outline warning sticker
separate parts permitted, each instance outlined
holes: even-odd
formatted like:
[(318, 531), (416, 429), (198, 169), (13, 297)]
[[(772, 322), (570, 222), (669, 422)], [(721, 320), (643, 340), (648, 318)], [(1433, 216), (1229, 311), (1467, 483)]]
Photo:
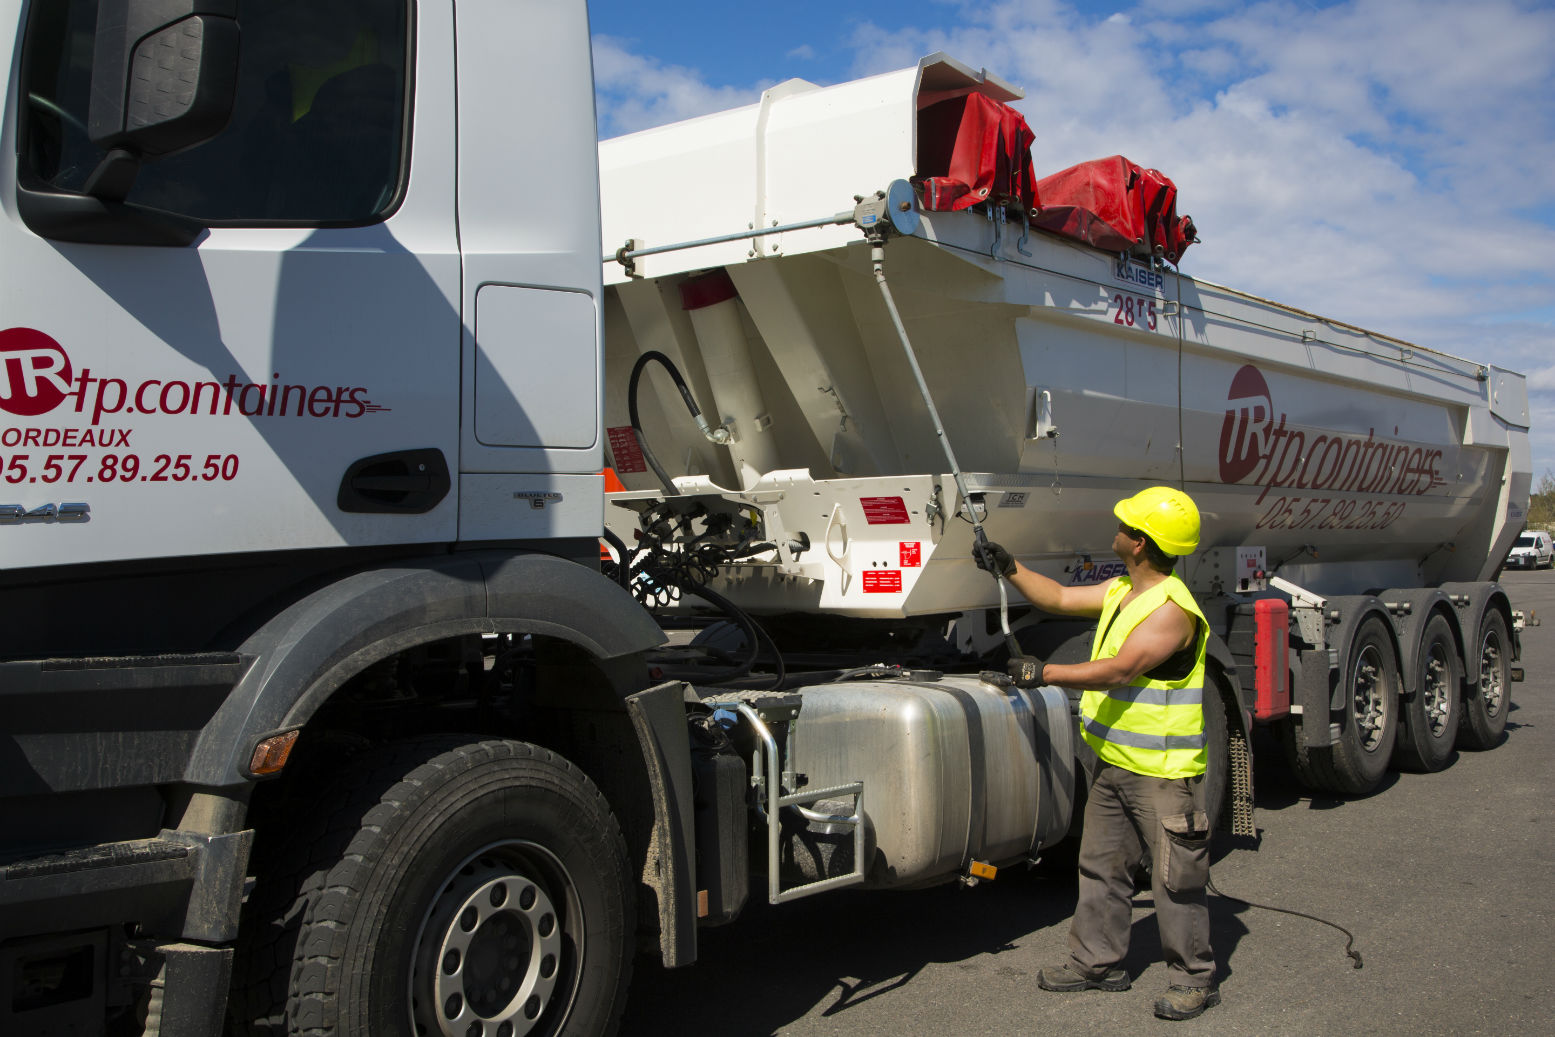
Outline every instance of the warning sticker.
[(915, 568), (921, 566), (921, 542), (901, 542), (899, 546), (900, 550), (900, 564), (902, 568)]
[(908, 511), (901, 497), (891, 496), (889, 497), (862, 497), (860, 501), (866, 521), (870, 524), (907, 524), (910, 520)]
[(607, 428), (609, 447), (615, 470), (622, 473), (635, 473), (647, 471), (647, 467), (641, 448), (633, 429), (630, 425)]
[(868, 593), (900, 593), (902, 589), (902, 573), (898, 570), (865, 570), (862, 575), (863, 592)]

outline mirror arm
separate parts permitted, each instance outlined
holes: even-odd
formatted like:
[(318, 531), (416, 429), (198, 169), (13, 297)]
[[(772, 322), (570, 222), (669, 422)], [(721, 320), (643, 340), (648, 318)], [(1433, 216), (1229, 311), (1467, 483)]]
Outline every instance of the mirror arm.
[(122, 202), (130, 192), (140, 167), (140, 159), (126, 148), (112, 148), (104, 155), (83, 186), (83, 193), (106, 202)]

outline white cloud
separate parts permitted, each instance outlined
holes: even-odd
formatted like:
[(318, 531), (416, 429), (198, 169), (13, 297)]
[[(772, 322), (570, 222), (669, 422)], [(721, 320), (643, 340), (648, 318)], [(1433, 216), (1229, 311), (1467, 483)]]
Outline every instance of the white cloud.
[(632, 52), (624, 42), (608, 36), (595, 36), (592, 40), (599, 130), (604, 138), (728, 109), (754, 102), (771, 81), (746, 87), (712, 86), (695, 70), (668, 64)]
[[(1555, 364), (1531, 371), (1528, 375), (1528, 384), (1530, 391), (1540, 390), (1548, 392), (1555, 392)], [(1548, 347), (1545, 354), (1549, 353)]]
[(814, 48), (808, 44), (804, 44), (787, 52), (786, 57), (793, 59), (807, 61), (813, 60), (816, 55)]
[[(1033, 150), (1039, 174), (1115, 152), (1164, 171), (1181, 187), (1179, 206), (1195, 217), (1205, 242), (1187, 253), (1184, 271), (1471, 359), (1538, 374), (1531, 386), (1536, 471), (1555, 465), (1555, 376), (1546, 365), (1554, 341), (1555, 275), (1529, 255), (1555, 231), (1548, 218), (1555, 204), (1555, 9), (1502, 0), (1467, 5), (1443, 0), (1355, 0), (1320, 10), (1308, 4), (1196, 5), (1189, 1), (1168, 8), (1155, 1), (1129, 11), (1132, 21), (1084, 16), (1051, 3), (963, 4), (958, 28), (925, 33), (893, 25), (891, 50), (863, 49), (881, 30), (859, 31), (858, 73), (901, 67), (939, 48), (1027, 88), (1021, 107), (1038, 138)], [(1184, 18), (1197, 8), (1217, 11), (1207, 20)]]

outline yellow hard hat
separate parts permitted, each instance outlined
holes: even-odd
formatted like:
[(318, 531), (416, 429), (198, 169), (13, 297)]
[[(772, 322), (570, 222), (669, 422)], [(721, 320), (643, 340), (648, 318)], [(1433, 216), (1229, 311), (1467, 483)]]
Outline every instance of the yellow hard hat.
[(1184, 492), (1168, 486), (1153, 486), (1115, 504), (1114, 513), (1124, 524), (1146, 533), (1167, 554), (1180, 557), (1191, 553), (1198, 547), (1200, 535), (1200, 514), (1192, 499)]

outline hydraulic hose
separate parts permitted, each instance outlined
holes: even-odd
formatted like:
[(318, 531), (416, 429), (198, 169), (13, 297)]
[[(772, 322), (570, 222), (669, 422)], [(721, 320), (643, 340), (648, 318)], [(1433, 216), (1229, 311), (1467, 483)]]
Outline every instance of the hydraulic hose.
[(654, 472), (668, 495), (677, 494), (673, 482), (651, 451), (641, 427), (638, 403), (638, 389), (643, 370), (650, 361), (657, 361), (670, 376), (685, 402), (691, 415), (705, 436), (711, 435), (711, 431), (682, 376), (672, 361), (664, 354), (656, 350), (649, 350), (642, 353), (632, 368), (628, 389), (628, 403), (630, 424), (646, 462)]
[(746, 634), (750, 644), (749, 654), (743, 663), (732, 672), (707, 681), (711, 684), (725, 683), (744, 677), (753, 668), (763, 643), (772, 651), (776, 664), (776, 671), (770, 687), (775, 688), (781, 685), (786, 678), (786, 668), (781, 654), (768, 634), (745, 612), (728, 599), (704, 586), (696, 583), (683, 586), (684, 592), (703, 598), (731, 617)]
[(621, 587), (629, 589), (630, 583), (628, 551), (623, 541), (607, 527), (602, 532), (602, 536), (608, 544), (616, 549), (619, 560), (616, 577), (618, 583)]

